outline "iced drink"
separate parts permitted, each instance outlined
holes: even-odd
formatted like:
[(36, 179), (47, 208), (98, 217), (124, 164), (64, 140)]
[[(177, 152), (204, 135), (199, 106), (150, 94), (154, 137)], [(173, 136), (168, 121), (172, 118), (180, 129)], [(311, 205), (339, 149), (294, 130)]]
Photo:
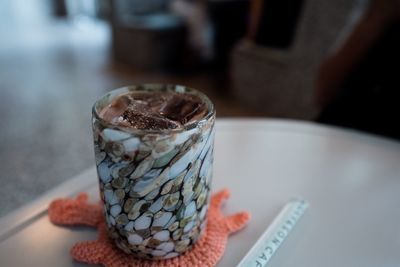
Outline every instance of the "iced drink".
[(96, 163), (100, 188), (100, 195), (104, 205), (104, 211), (108, 233), (115, 241), (117, 246), (124, 251), (137, 257), (149, 259), (163, 259), (177, 256), (191, 248), (200, 237), (206, 225), (206, 218), (208, 206), (212, 173), (215, 110), (209, 99), (198, 91), (182, 86), (148, 84), (150, 85), (132, 86), (114, 90), (97, 101), (93, 108), (93, 127)]

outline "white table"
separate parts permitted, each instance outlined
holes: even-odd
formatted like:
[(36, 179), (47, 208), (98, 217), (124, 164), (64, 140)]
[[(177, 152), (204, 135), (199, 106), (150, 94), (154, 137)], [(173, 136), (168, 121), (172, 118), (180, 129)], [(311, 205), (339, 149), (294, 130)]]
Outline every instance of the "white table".
[[(255, 242), (289, 198), (299, 196), (308, 200), (311, 205), (305, 215), (271, 260), (268, 266), (336, 266), (377, 266), (388, 267), (400, 265), (400, 143), (370, 135), (321, 126), (312, 123), (278, 120), (227, 120), (219, 119), (217, 123), (216, 148), (213, 191), (226, 187), (231, 189), (232, 195), (224, 210), (227, 214), (246, 209), (252, 213), (252, 218), (246, 229), (230, 237), (225, 255), (218, 266), (235, 266)], [(75, 242), (95, 238), (95, 232), (86, 228), (73, 228), (52, 226), (46, 215), (47, 204), (54, 198), (73, 195), (80, 191), (89, 191), (93, 200), (97, 199), (97, 187), (94, 167), (49, 192), (35, 202), (27, 205), (0, 220), (0, 266), (82, 266), (70, 259), (69, 249)]]

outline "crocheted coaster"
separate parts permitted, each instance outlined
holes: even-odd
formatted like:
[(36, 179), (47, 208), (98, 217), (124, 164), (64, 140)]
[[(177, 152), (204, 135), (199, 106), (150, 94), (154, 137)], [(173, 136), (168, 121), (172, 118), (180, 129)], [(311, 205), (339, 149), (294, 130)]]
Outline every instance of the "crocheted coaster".
[(98, 236), (97, 240), (78, 243), (72, 247), (70, 253), (75, 260), (89, 264), (101, 264), (107, 267), (138, 267), (181, 266), (179, 267), (190, 266), (215, 266), (222, 256), (225, 250), (228, 236), (233, 233), (243, 228), (247, 223), (250, 217), (249, 213), (245, 212), (241, 212), (230, 216), (225, 216), (220, 212), (221, 205), (229, 196), (229, 191), (225, 189), (213, 195), (211, 199), (211, 203), (209, 208), (207, 226), (203, 235), (192, 249), (177, 257), (169, 259), (156, 261), (137, 259), (117, 248), (114, 243), (107, 235), (101, 204), (87, 204), (88, 196), (84, 193), (79, 194), (76, 199), (58, 199), (53, 201), (50, 205), (48, 210), (50, 221), (56, 224), (63, 225), (85, 225), (98, 228)]

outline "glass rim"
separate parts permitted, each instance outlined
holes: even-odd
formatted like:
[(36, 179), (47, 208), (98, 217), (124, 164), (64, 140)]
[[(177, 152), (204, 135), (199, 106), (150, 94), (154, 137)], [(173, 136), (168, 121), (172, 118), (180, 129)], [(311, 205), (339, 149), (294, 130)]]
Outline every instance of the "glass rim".
[[(213, 104), (209, 98), (205, 94), (200, 91), (190, 87), (183, 85), (175, 84), (149, 83), (144, 83), (142, 84), (128, 85), (111, 90), (106, 93), (97, 99), (94, 103), (92, 107), (92, 117), (99, 121), (105, 127), (120, 130), (124, 132), (137, 134), (141, 135), (146, 134), (170, 134), (184, 132), (188, 130), (192, 129), (205, 124), (215, 117), (215, 109)], [(186, 124), (182, 127), (171, 129), (139, 129), (117, 125), (105, 120), (99, 116), (98, 111), (98, 105), (108, 97), (112, 97), (112, 99), (125, 93), (132, 91), (144, 91), (148, 90), (161, 91), (164, 90), (171, 90), (178, 93), (187, 93), (198, 96), (207, 106), (208, 110), (207, 114), (200, 119)]]

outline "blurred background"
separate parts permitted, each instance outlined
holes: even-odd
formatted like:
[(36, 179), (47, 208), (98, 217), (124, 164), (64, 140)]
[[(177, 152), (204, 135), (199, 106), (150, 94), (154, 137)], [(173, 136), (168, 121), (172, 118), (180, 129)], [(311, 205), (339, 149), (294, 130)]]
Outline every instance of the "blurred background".
[[(350, 127), (391, 136), (395, 135), (380, 131), (380, 125), (367, 129), (358, 126), (359, 117), (354, 117), (352, 121), (343, 123), (351, 112), (352, 103), (343, 116), (332, 115), (332, 109), (326, 114), (327, 107), (335, 101), (332, 92), (343, 86), (368, 52), (384, 30), (378, 27), (376, 34), (368, 39), (375, 31), (362, 35), (363, 23), (386, 25), (386, 7), (380, 7), (372, 19), (360, 22), (373, 1), (347, 0), (325, 1), (307, 0), (72, 0), (0, 0), (0, 113), (1, 119), (0, 142), (0, 199), (2, 203), (1, 216), (94, 164), (90, 119), (92, 105), (96, 99), (108, 91), (125, 85), (151, 82), (183, 84), (204, 91), (216, 105), (218, 117), (272, 117), (307, 120)], [(363, 108), (371, 108), (370, 102), (366, 103)], [(359, 43), (366, 43), (365, 47), (358, 47)], [(382, 0), (386, 3), (399, 1)], [(397, 95), (389, 94), (386, 99)], [(399, 114), (391, 110), (393, 116)]]

